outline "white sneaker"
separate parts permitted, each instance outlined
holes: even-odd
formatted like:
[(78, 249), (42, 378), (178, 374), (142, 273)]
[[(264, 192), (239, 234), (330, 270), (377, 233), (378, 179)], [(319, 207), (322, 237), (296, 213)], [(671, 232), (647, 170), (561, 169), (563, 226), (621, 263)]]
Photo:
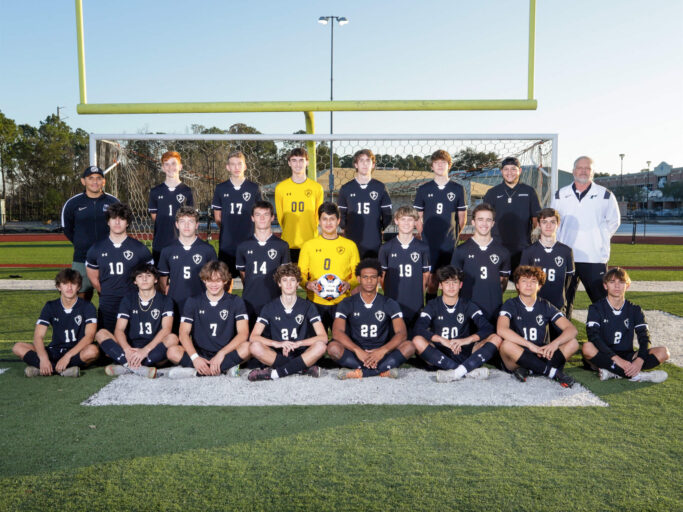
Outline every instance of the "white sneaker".
[(78, 378), (80, 375), (80, 369), (78, 366), (74, 366), (66, 369), (62, 372), (59, 374), (63, 377)]
[(174, 367), (169, 370), (168, 375), (169, 379), (180, 379), (194, 377), (196, 376), (196, 371), (194, 368), (178, 367)]
[(663, 382), (668, 379), (668, 375), (665, 371), (659, 370), (655, 370), (653, 371), (645, 372), (641, 372), (635, 377), (639, 377), (638, 382), (646, 382), (659, 383)]
[(489, 368), (479, 367), (481, 368), (476, 368), (466, 374), (465, 377), (467, 378), (483, 380), (488, 379), (489, 375)]
[(239, 365), (235, 365), (224, 372), (223, 373), (229, 377), (234, 378), (239, 377), (240, 369), (239, 370)]
[(40, 369), (32, 366), (26, 366), (24, 372), (24, 373), (27, 378), (31, 378), (35, 377), (40, 376)]
[(126, 367), (122, 365), (110, 364), (105, 367), (105, 374), (109, 376), (117, 376), (127, 374), (131, 371)]
[(147, 378), (152, 379), (156, 377), (157, 370), (156, 367), (151, 367), (141, 366), (137, 368), (127, 368), (129, 372), (131, 372), (136, 375)]
[(606, 369), (600, 367), (599, 372), (599, 377), (600, 381), (605, 381), (611, 379), (618, 379), (622, 377)]
[(437, 370), (436, 374), (436, 378), (437, 382), (441, 382), (441, 383), (454, 381), (459, 380), (463, 377), (458, 377), (454, 368), (450, 370)]

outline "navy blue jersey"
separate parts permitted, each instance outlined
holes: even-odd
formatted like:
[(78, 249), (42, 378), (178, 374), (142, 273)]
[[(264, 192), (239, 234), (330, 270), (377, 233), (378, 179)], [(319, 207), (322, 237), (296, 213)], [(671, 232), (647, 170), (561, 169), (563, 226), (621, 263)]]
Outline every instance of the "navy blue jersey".
[(372, 350), (383, 346), (389, 341), (392, 330), (392, 320), (396, 318), (402, 318), (403, 315), (397, 302), (378, 293), (372, 303), (366, 304), (363, 300), (360, 293), (346, 298), (337, 305), (335, 318), (344, 318), (346, 322), (346, 332), (353, 342), (365, 350)]
[(175, 225), (177, 211), (182, 206), (194, 206), (192, 191), (188, 186), (182, 183), (173, 188), (169, 188), (166, 183), (161, 183), (150, 190), (148, 212), (156, 215), (154, 226), (153, 249), (156, 251), (160, 251), (167, 246), (178, 237), (178, 232)]
[(398, 302), (401, 307), (406, 321), (411, 321), (424, 305), (423, 273), (430, 271), (429, 247), (420, 240), (413, 238), (409, 244), (403, 246), (396, 236), (381, 247), (379, 254), (379, 260), (384, 273), (384, 294)]
[(237, 320), (249, 320), (244, 302), (241, 298), (235, 295), (226, 293), (216, 302), (210, 302), (205, 293), (201, 294), (187, 299), (182, 313), (181, 322), (192, 324), (191, 337), (196, 347), (211, 353), (216, 353), (228, 344), (237, 334)]
[(613, 309), (606, 298), (602, 298), (589, 306), (586, 327), (588, 338), (599, 350), (605, 352), (611, 356), (618, 351), (634, 351), (634, 331), (638, 336), (638, 356), (644, 359), (647, 355), (649, 340), (648, 326), (640, 306), (626, 300), (620, 310)]
[(438, 297), (429, 302), (420, 315), (414, 329), (414, 333), (421, 336), (430, 341), (435, 334), (449, 340), (464, 338), (476, 333), (481, 339), (485, 339), (494, 332), (494, 328), (477, 305), (459, 298), (455, 305), (449, 306), (445, 304), (442, 297)]
[(130, 278), (130, 274), (133, 268), (141, 263), (148, 263), (153, 264), (151, 253), (145, 245), (129, 236), (121, 244), (114, 244), (108, 237), (92, 246), (88, 251), (85, 266), (99, 270), (99, 281), (101, 286), (100, 305), (117, 306), (123, 296), (136, 290)]
[(97, 198), (89, 198), (86, 193), (80, 193), (67, 200), (63, 207), (61, 215), (61, 222), (65, 235), (72, 243), (74, 247), (73, 262), (85, 262), (88, 249), (97, 242), (107, 237), (109, 230), (106, 217), (106, 212), (109, 206), (120, 201), (115, 197), (105, 193)]
[(237, 249), (236, 260), (236, 266), (237, 270), (245, 273), (245, 279), (242, 297), (247, 304), (250, 314), (258, 314), (263, 306), (280, 295), (280, 290), (273, 278), (274, 271), (281, 265), (290, 261), (289, 246), (285, 241), (272, 235), (266, 242), (259, 242), (253, 234), (250, 238), (240, 244)]
[(374, 252), (376, 257), (382, 242), (382, 231), (392, 223), (392, 207), (391, 200), (383, 183), (375, 179), (371, 179), (367, 184), (362, 185), (354, 178), (342, 186), (339, 191), (338, 202), (341, 218), (341, 226), (345, 231), (345, 236), (355, 242), (358, 247), (361, 258), (368, 252)]
[(487, 319), (492, 323), (496, 321), (497, 313), (502, 301), (501, 277), (510, 277), (510, 261), (509, 252), (500, 244), (493, 239), (486, 248), (480, 246), (471, 238), (456, 248), (451, 261), (452, 265), (462, 270), (465, 274), (460, 296), (466, 300), (473, 301), (482, 308)]
[(264, 337), (276, 341), (299, 341), (315, 336), (313, 325), (317, 322), (321, 322), (320, 314), (313, 303), (304, 299), (298, 298), (292, 308), (287, 310), (282, 303), (280, 296), (264, 305), (256, 322), (266, 325)]
[(493, 206), (496, 210), (495, 221), (492, 232), (493, 237), (499, 241), (511, 252), (519, 252), (530, 244), (530, 236), (532, 229), (532, 217), (537, 217), (541, 208), (536, 192), (530, 185), (519, 183), (511, 189), (503, 182), (489, 189), (484, 196), (483, 201)]
[(125, 296), (120, 302), (117, 318), (124, 318), (129, 321), (126, 330), (126, 335), (130, 345), (136, 348), (141, 348), (147, 345), (156, 335), (161, 330), (163, 317), (173, 317), (173, 302), (171, 298), (160, 293), (155, 293), (154, 297), (149, 301), (145, 302), (141, 301), (138, 293), (134, 292)]
[(38, 324), (52, 327), (52, 336), (49, 347), (69, 349), (77, 344), (85, 335), (85, 328), (87, 324), (93, 323), (97, 324), (97, 313), (95, 308), (91, 303), (78, 297), (71, 309), (64, 309), (60, 298), (46, 302), (36, 323)]
[(538, 346), (542, 346), (548, 343), (548, 327), (551, 322), (556, 324), (557, 320), (565, 317), (558, 309), (545, 299), (538, 298), (532, 307), (526, 306), (519, 297), (506, 300), (500, 311), (500, 316), (507, 316), (510, 320), (510, 328), (526, 340)]
[(168, 294), (175, 302), (181, 311), (187, 298), (200, 294), (206, 289), (199, 276), (200, 269), (207, 263), (217, 259), (215, 249), (208, 243), (197, 238), (190, 246), (185, 246), (177, 239), (162, 250), (159, 265), (159, 271), (160, 275), (169, 277), (169, 289)]
[(467, 211), (463, 186), (451, 180), (444, 186), (437, 185), (435, 181), (431, 180), (418, 188), (413, 206), (423, 214), (423, 227), (422, 238), (429, 245), (432, 262), (434, 263), (438, 252), (452, 252), (455, 245), (454, 235), (451, 230), (451, 218), (454, 217), (458, 234), (462, 227), (458, 223), (458, 212)]
[(524, 249), (521, 256), (520, 265), (529, 265), (539, 267), (543, 269), (546, 275), (546, 282), (540, 290), (538, 295), (552, 303), (555, 307), (561, 310), (565, 307), (565, 286), (567, 276), (574, 274), (574, 265), (573, 254), (571, 248), (557, 241), (550, 249), (546, 247), (538, 241)]
[(248, 180), (244, 181), (239, 187), (235, 187), (231, 181), (227, 180), (216, 187), (211, 207), (215, 210), (221, 211), (221, 221), (219, 249), (233, 257), (239, 244), (250, 237), (254, 231), (254, 225), (251, 218), (254, 202), (261, 199), (262, 195), (258, 185)]

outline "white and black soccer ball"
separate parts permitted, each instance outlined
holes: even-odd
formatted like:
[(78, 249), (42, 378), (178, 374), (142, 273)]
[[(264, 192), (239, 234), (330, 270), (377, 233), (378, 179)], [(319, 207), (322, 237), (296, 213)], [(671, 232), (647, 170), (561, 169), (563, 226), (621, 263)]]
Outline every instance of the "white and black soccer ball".
[(316, 293), (322, 298), (326, 300), (333, 300), (339, 297), (342, 292), (343, 283), (341, 279), (334, 274), (329, 273), (320, 277), (316, 282)]

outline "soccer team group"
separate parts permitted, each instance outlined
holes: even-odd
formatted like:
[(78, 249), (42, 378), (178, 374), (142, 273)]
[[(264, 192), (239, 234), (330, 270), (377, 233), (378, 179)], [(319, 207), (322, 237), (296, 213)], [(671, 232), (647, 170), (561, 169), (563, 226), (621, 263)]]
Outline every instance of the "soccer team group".
[[(287, 155), (292, 176), (276, 185), (274, 206), (263, 199), (258, 185), (245, 179), (246, 159), (240, 151), (228, 155), (229, 179), (216, 187), (211, 207), (220, 230), (219, 252), (197, 236), (199, 218), (190, 188), (180, 181), (181, 155), (170, 150), (161, 157), (166, 180), (149, 192), (149, 211), (154, 221), (153, 251), (127, 233), (132, 221), (132, 209), (104, 191), (105, 175), (98, 167), (87, 167), (81, 180), (86, 190), (66, 201), (62, 213), (63, 230), (74, 246), (73, 265), (55, 276), (60, 297), (46, 303), (36, 324), (33, 343), (16, 343), (12, 351), (26, 363), (26, 377), (57, 374), (74, 377), (104, 355), (112, 361), (104, 369), (109, 376), (130, 373), (148, 377), (238, 376), (240, 367), (250, 367), (249, 381), (278, 379), (294, 374), (321, 376), (319, 362), (326, 354), (339, 368), (339, 379), (359, 379), (374, 376), (397, 378), (402, 364), (417, 354), (440, 382), (489, 377), (488, 363), (524, 382), (529, 375), (544, 376), (570, 388), (575, 380), (564, 372), (565, 361), (581, 349), (586, 369), (598, 370), (601, 380), (612, 378), (660, 382), (668, 376), (663, 370), (649, 371), (670, 357), (665, 347), (652, 347), (642, 309), (624, 298), (631, 281), (623, 268), (607, 269), (611, 238), (620, 223), (617, 201), (611, 192), (592, 181), (592, 159), (582, 156), (574, 162), (574, 183), (555, 192), (550, 208), (542, 208), (534, 188), (520, 182), (521, 164), (514, 156), (501, 161), (502, 183), (491, 188), (472, 212), (473, 235), (456, 247), (468, 214), (463, 186), (450, 179), (451, 156), (441, 149), (430, 156), (434, 179), (418, 187), (413, 206), (402, 206), (394, 212), (385, 185), (372, 177), (375, 163), (373, 152), (365, 148), (354, 155), (355, 178), (341, 187), (337, 203), (325, 202), (322, 185), (307, 177), (308, 154), (298, 147)], [(586, 329), (588, 340), (580, 349), (576, 329), (569, 319), (579, 279), (591, 298)], [(502, 303), (509, 277), (514, 281), (518, 296)], [(394, 221), (398, 235), (383, 243), (383, 231)], [(239, 276), (244, 286), (241, 297), (231, 293), (233, 279)], [(280, 238), (270, 230), (276, 215), (282, 230)], [(99, 295), (99, 310), (90, 302), (95, 289)], [(297, 296), (299, 287), (306, 289), (308, 301)], [(51, 343), (44, 345), (49, 326), (53, 329)], [(532, 230), (541, 232), (532, 244)]]

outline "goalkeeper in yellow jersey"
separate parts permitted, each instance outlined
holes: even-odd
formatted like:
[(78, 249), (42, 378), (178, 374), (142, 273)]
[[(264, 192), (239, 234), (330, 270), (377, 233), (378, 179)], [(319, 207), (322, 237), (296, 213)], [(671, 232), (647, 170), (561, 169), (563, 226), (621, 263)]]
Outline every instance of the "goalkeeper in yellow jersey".
[[(302, 285), (307, 291), (308, 297), (317, 307), (325, 328), (331, 328), (333, 322), (337, 304), (350, 295), (351, 289), (358, 285), (354, 270), (360, 260), (358, 249), (354, 242), (339, 235), (337, 231), (340, 221), (340, 213), (337, 205), (331, 202), (325, 202), (318, 209), (319, 224), (321, 229), (321, 236), (309, 240), (303, 244), (298, 262), (302, 275)], [(318, 279), (329, 274), (336, 276), (341, 280), (339, 294), (321, 294)]]
[(306, 172), (308, 164), (308, 152), (302, 148), (295, 148), (288, 154), (288, 164), (292, 171), (292, 176), (278, 184), (275, 189), (275, 204), (278, 220), (282, 230), (281, 238), (289, 244), (291, 262), (297, 262), (300, 250), (305, 242), (318, 236), (316, 213), (324, 199), (324, 192), (322, 186), (315, 181), (308, 178)]

